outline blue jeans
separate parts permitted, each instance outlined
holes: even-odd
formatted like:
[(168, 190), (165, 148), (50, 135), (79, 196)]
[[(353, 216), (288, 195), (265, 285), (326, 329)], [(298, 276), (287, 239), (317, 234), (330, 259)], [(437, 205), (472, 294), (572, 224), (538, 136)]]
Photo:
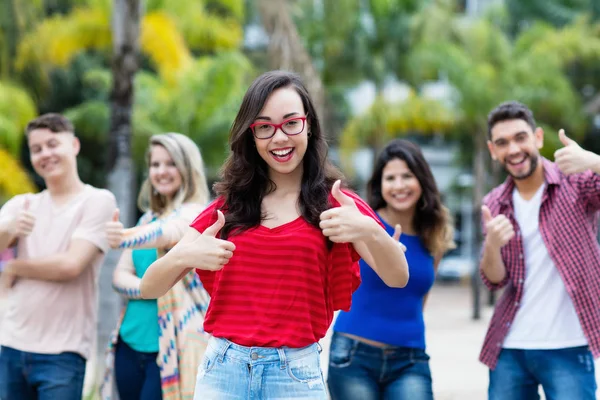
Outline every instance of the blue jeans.
[(157, 362), (158, 352), (149, 353), (139, 352), (133, 349), (128, 345), (120, 337), (116, 347), (115, 356), (115, 380), (120, 399), (143, 400), (162, 400), (162, 393), (160, 372)]
[(42, 354), (25, 352), (7, 347), (0, 347), (0, 400), (81, 400), (86, 366), (86, 361), (81, 355), (69, 352), (58, 354)]
[(432, 381), (429, 365), (429, 356), (422, 349), (398, 347), (390, 347), (382, 348), (369, 345), (340, 334), (334, 333), (331, 344), (328, 374), (328, 386), (330, 394), (333, 400), (377, 400), (381, 399), (408, 400), (433, 400)]
[(587, 347), (575, 347), (552, 350), (531, 350), (503, 349), (500, 354), (498, 362), (494, 370), (490, 370), (489, 400), (539, 400), (538, 388), (541, 384), (547, 400), (595, 400), (596, 386), (594, 361), (591, 353)]
[(228, 340), (213, 337), (209, 341), (203, 360), (198, 369), (194, 400), (248, 400), (252, 399), (269, 400), (299, 399), (316, 400), (328, 400), (322, 372), (320, 366), (320, 360), (318, 343), (299, 349), (285, 348), (248, 347), (237, 345)]

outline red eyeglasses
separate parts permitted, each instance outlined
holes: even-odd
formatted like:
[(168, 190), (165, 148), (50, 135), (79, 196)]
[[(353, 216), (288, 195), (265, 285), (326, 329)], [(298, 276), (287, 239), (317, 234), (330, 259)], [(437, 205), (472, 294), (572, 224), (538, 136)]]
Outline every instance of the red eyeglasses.
[(280, 129), (285, 135), (292, 136), (300, 134), (304, 129), (307, 116), (301, 117), (294, 117), (286, 120), (279, 124), (276, 124), (264, 121), (256, 122), (250, 125), (250, 127), (256, 139), (268, 139), (274, 136), (277, 130)]

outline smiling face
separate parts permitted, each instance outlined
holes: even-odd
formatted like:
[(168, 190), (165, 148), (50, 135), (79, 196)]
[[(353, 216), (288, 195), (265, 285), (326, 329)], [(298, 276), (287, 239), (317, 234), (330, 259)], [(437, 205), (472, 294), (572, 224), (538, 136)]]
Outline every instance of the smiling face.
[[(307, 149), (308, 141), (307, 133), (310, 128), (308, 120), (304, 123), (304, 127), (297, 135), (287, 135), (280, 129), (276, 130), (273, 137), (266, 139), (258, 139), (254, 137), (255, 146), (260, 156), (268, 165), (270, 175), (277, 174), (288, 174), (302, 170), (302, 161)], [(263, 108), (253, 123), (265, 122), (279, 124), (294, 117), (305, 117), (305, 110), (300, 96), (293, 87), (285, 87), (276, 90), (268, 97)], [(286, 126), (285, 129), (289, 132), (296, 131), (295, 127)], [(295, 124), (302, 124), (301, 120), (296, 120)]]
[(76, 174), (76, 157), (80, 148), (80, 144), (78, 139), (73, 134), (68, 132), (58, 133), (53, 132), (48, 129), (44, 128), (31, 130), (27, 136), (28, 145), (30, 153), (30, 160), (34, 169), (45, 181), (52, 180), (61, 179), (70, 174)]
[(538, 128), (534, 131), (526, 121), (521, 119), (512, 119), (499, 122), (494, 125), (491, 130), (491, 138), (488, 142), (488, 148), (493, 159), (498, 161), (511, 176), (515, 179), (520, 180), (529, 178), (535, 171), (539, 164), (539, 159), (540, 155), (539, 150), (543, 144), (543, 132), (541, 128)]
[(422, 193), (422, 188), (415, 174), (409, 168), (405, 161), (397, 158), (389, 161), (383, 169), (381, 181), (381, 194), (388, 207), (397, 212), (411, 212), (415, 210), (417, 203), (421, 197)]
[(150, 158), (149, 177), (152, 187), (160, 194), (171, 200), (182, 185), (182, 177), (173, 160), (167, 150), (162, 145), (153, 145), (151, 149)]

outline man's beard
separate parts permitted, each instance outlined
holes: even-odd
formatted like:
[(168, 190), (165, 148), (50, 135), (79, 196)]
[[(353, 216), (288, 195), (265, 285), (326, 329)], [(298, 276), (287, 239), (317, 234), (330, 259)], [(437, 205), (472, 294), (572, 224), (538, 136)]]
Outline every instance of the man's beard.
[(520, 175), (516, 175), (512, 173), (511, 172), (507, 166), (507, 162), (505, 161), (503, 166), (505, 170), (513, 179), (517, 180), (521, 180), (529, 178), (535, 171), (538, 165), (539, 160), (539, 156), (532, 157), (531, 155), (527, 154), (525, 160), (525, 162), (528, 158), (530, 161), (530, 166), (529, 170), (525, 173)]

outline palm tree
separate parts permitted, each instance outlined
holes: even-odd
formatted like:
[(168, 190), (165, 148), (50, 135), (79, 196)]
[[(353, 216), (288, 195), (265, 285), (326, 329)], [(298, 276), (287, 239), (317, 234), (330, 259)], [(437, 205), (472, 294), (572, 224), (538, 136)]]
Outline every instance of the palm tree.
[[(559, 31), (549, 27), (539, 25), (519, 35), (514, 42), (500, 29), (485, 19), (458, 24), (449, 19), (445, 26), (452, 26), (445, 38), (438, 33), (435, 38), (424, 39), (411, 55), (412, 81), (419, 82), (444, 76), (455, 89), (455, 111), (459, 117), (458, 129), (471, 140), (474, 153), (472, 160), (474, 175), (473, 199), (475, 222), (474, 232), (480, 232), (479, 208), (487, 188), (486, 114), (501, 101), (512, 99), (523, 101), (533, 109), (538, 119), (553, 128), (547, 128), (546, 143), (543, 154), (550, 157), (559, 144), (557, 137), (554, 133), (560, 128), (564, 128), (576, 137), (583, 135), (585, 122), (580, 98), (564, 71), (571, 61), (584, 57), (600, 57), (599, 39), (591, 33), (591, 28), (568, 26)], [(478, 318), (478, 306), (473, 316)], [(478, 273), (472, 282), (477, 283)]]
[[(280, 69), (294, 71), (302, 76), (313, 99), (317, 113), (321, 116), (321, 121), (325, 124), (325, 90), (319, 72), (315, 67), (312, 59), (304, 45), (293, 20), (287, 0), (259, 0), (258, 5), (263, 24), (270, 38), (268, 47), (269, 65), (271, 69)], [(323, 130), (327, 133), (327, 127), (323, 125)]]

